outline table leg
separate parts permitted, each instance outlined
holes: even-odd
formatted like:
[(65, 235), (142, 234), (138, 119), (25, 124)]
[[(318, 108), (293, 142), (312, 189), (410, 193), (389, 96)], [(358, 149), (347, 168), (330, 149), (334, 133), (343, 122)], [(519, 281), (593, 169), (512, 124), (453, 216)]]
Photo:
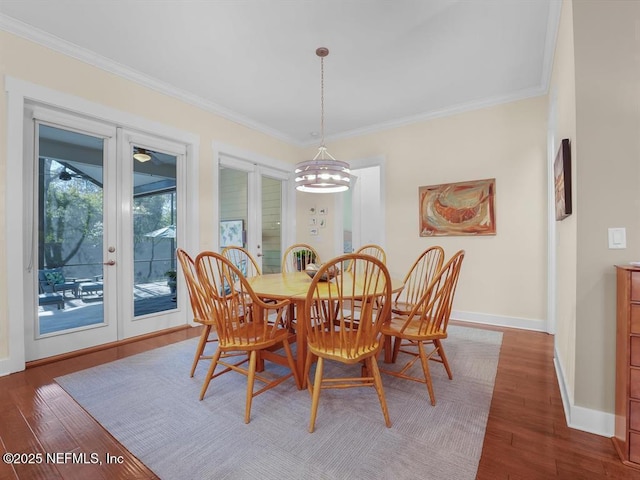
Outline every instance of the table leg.
[[(264, 310), (256, 304), (254, 303), (252, 306), (254, 318), (253, 317), (252, 321), (267, 321), (263, 318), (264, 316)], [(260, 351), (256, 351), (256, 372), (264, 372), (265, 366), (264, 359)]]
[(384, 335), (383, 341), (384, 357), (384, 363), (392, 363), (392, 356), (393, 352), (392, 337), (388, 335)]
[(303, 386), (306, 382), (304, 380), (304, 370), (306, 358), (307, 346), (306, 336), (307, 314), (304, 307), (305, 302), (303, 298), (302, 300), (292, 300), (295, 305), (295, 310), (297, 315), (296, 322), (296, 367)]

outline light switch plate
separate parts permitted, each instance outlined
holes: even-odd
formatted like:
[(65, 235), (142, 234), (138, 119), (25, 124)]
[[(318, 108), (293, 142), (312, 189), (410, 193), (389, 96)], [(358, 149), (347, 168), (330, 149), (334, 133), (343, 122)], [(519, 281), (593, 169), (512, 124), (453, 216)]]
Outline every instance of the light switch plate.
[(608, 228), (608, 237), (609, 249), (626, 249), (626, 230), (623, 226), (622, 228)]

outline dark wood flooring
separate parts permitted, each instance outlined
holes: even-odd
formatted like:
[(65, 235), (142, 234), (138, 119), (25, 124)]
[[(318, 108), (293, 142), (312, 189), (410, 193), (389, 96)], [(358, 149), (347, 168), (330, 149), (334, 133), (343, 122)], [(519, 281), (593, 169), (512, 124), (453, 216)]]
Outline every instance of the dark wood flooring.
[[(493, 398), (477, 478), (481, 480), (510, 479), (640, 479), (640, 471), (623, 465), (619, 460), (610, 439), (567, 428), (553, 363), (553, 338), (547, 334), (500, 328), (504, 335)], [(21, 453), (24, 461), (38, 461), (38, 454), (42, 454), (42, 464), (8, 464), (0, 461), (0, 479), (149, 479), (158, 477), (125, 449), (52, 380), (56, 377), (199, 335), (199, 328), (191, 328), (31, 368), (25, 371), (0, 378), (0, 451)], [(47, 462), (45, 454), (69, 452), (68, 456), (57, 456), (57, 463)], [(91, 456), (83, 459), (82, 454), (96, 453), (101, 465), (93, 465)], [(106, 454), (122, 459), (122, 463), (106, 463)]]

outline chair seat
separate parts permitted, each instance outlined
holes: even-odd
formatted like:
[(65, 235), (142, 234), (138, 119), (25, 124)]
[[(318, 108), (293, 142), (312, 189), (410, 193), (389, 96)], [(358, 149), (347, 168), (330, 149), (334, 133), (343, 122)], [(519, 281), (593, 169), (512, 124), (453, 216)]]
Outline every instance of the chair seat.
[(232, 332), (218, 332), (218, 336), (221, 350), (238, 350), (247, 351), (264, 349), (283, 341), (290, 335), (289, 330), (281, 328), (275, 328), (276, 332), (272, 334), (269, 332), (265, 333), (261, 326), (257, 326), (250, 322), (243, 324)]
[(46, 293), (38, 295), (38, 302), (39, 306), (50, 305), (57, 305), (58, 309), (64, 309), (65, 304), (63, 296), (57, 293)]
[(319, 346), (313, 343), (308, 343), (308, 349), (315, 355), (347, 364), (353, 364), (361, 362), (364, 358), (368, 357), (377, 352), (379, 348), (380, 344), (379, 342), (366, 348), (360, 348), (358, 352), (351, 346), (342, 345), (342, 342), (336, 339), (332, 339), (323, 346)]
[(411, 311), (413, 307), (413, 305), (407, 302), (393, 302), (391, 308), (391, 310), (392, 314), (401, 315), (408, 315)]
[[(446, 330), (437, 330), (433, 332), (425, 332), (424, 330), (425, 324), (418, 319), (410, 322), (402, 332), (402, 329), (407, 321), (407, 317), (396, 317), (391, 318), (390, 322), (383, 324), (381, 331), (383, 335), (394, 336), (401, 336), (406, 339), (413, 340), (419, 340), (428, 341), (436, 339), (443, 339), (447, 338)], [(422, 325), (423, 331), (419, 331)]]

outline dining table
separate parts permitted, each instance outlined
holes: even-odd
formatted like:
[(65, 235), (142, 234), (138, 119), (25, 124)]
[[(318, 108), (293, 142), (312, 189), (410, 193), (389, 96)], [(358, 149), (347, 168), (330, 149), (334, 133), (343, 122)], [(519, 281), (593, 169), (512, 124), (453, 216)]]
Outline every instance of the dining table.
[[(246, 278), (258, 297), (263, 299), (276, 301), (289, 300), (290, 304), (288, 314), (288, 324), (293, 333), (293, 338), (296, 344), (295, 359), (296, 368), (299, 378), (303, 378), (306, 358), (307, 345), (305, 301), (312, 279), (305, 271), (297, 271), (296, 272), (276, 273), (264, 274)], [(403, 288), (403, 279), (391, 277), (391, 285), (393, 294)], [(342, 275), (354, 275), (350, 272), (343, 272)], [(327, 283), (328, 289), (330, 281), (321, 283)]]

